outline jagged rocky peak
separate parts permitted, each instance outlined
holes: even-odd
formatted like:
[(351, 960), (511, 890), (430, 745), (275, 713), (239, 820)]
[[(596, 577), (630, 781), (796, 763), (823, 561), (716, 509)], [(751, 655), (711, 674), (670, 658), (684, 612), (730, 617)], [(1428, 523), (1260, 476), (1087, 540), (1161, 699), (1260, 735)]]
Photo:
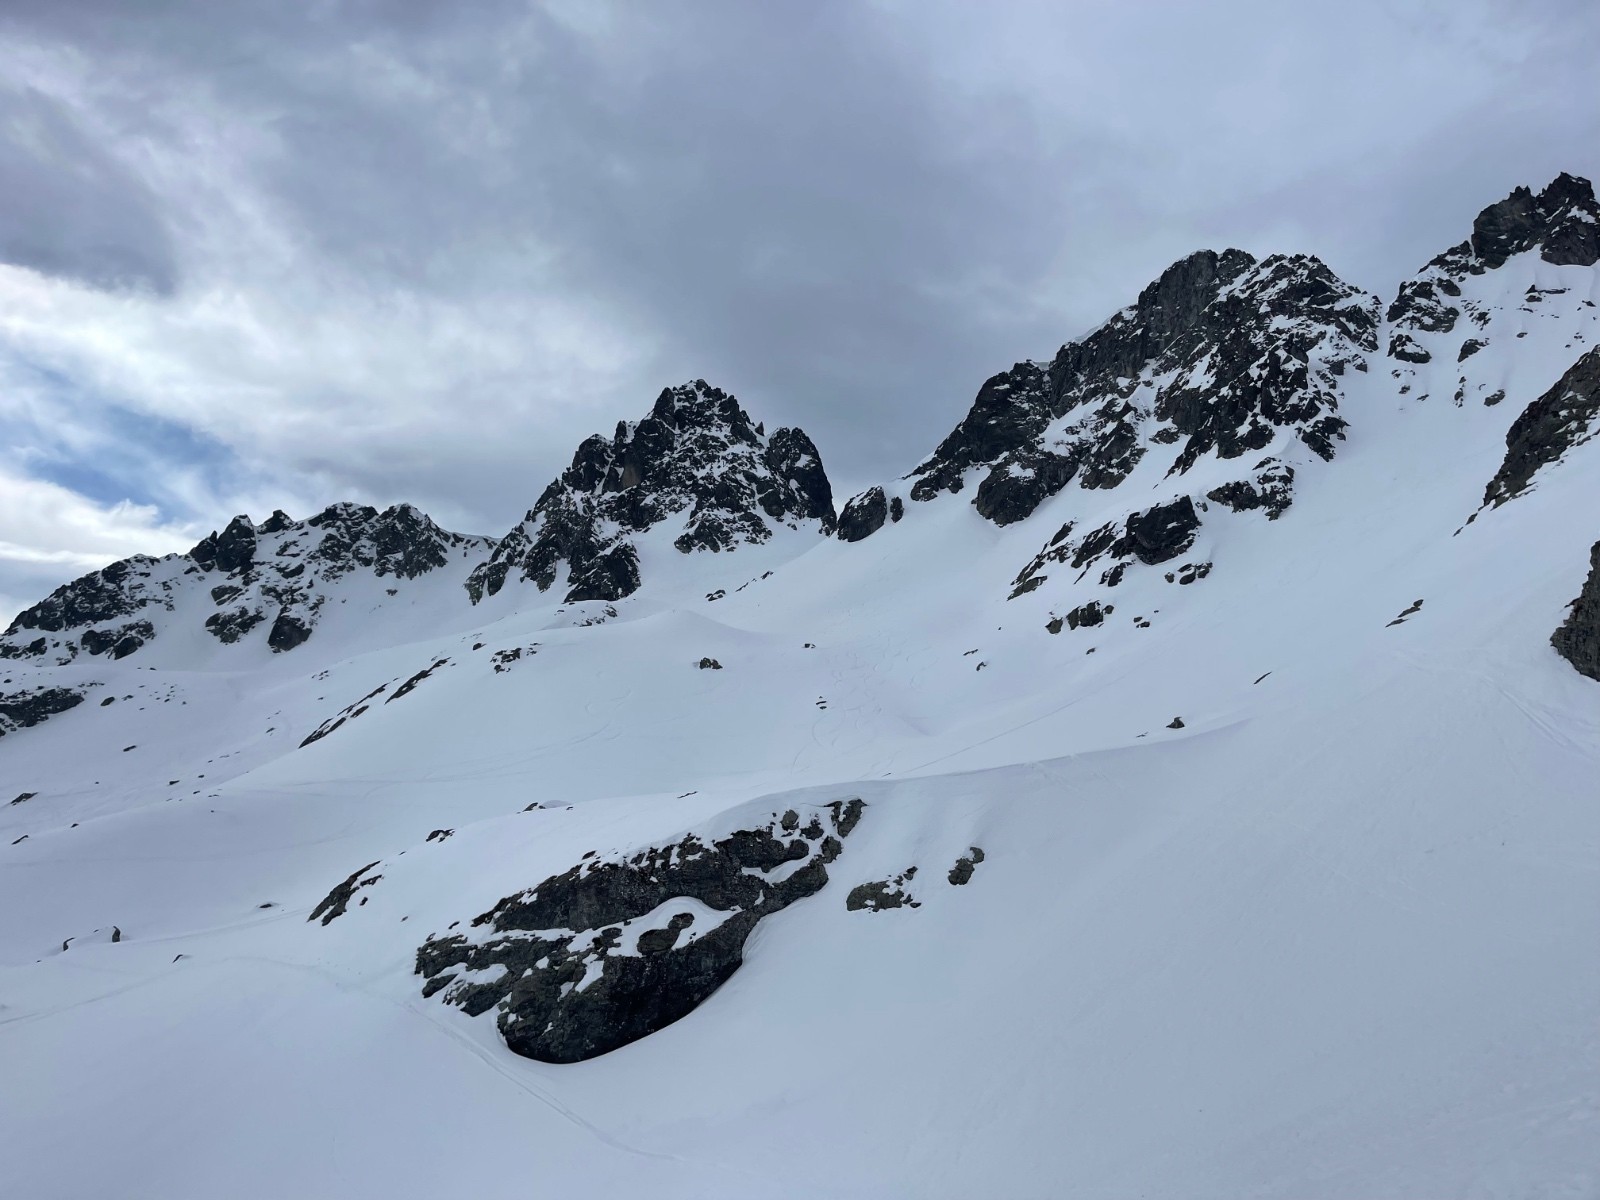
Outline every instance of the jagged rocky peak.
[(1220, 290), (1255, 263), (1244, 251), (1228, 250), (1220, 254), (1204, 250), (1177, 262), (1143, 290), (1137, 300), (1084, 340), (1063, 345), (1052, 363), (1023, 361), (985, 381), (969, 413), (911, 475), (920, 479), (911, 492), (914, 500), (929, 500), (942, 491), (960, 492), (968, 470), (982, 466), (998, 467), (1002, 460), (1032, 451), (1050, 423), (1074, 406), (1091, 401), (1096, 385), (1118, 391), (1118, 384), (1134, 378), (1175, 338), (1194, 324), (1205, 307), (1215, 300)]
[(1277, 429), (1289, 430), (1322, 460), (1330, 460), (1348, 422), (1338, 413), (1339, 378), (1349, 370), (1366, 371), (1368, 353), (1377, 350), (1377, 299), (1344, 282), (1316, 257), (1273, 255), (1260, 263), (1206, 308), (1196, 343), (1178, 355), (1178, 378), (1160, 392), (1155, 413), (1187, 440), (1172, 471), (1187, 471), (1200, 456), (1214, 449), (1220, 459), (1234, 459), (1269, 446)]
[(384, 510), (342, 501), (297, 524), (279, 509), (258, 526), (245, 515), (236, 516), (222, 531), (209, 534), (188, 553), (191, 560), (204, 570), (236, 575), (256, 565), (258, 540), (286, 534), (271, 545), (268, 552), (283, 558), (291, 545), (302, 548), (304, 560), (319, 564), (319, 572), (324, 579), (335, 579), (357, 568), (370, 569), (376, 577), (395, 576), (411, 580), (446, 563), (453, 548), (487, 540), (445, 531), (413, 505), (401, 504)]
[(1542, 259), (1553, 265), (1593, 265), (1600, 257), (1600, 210), (1590, 181), (1563, 172), (1536, 196), (1526, 187), (1517, 187), (1507, 198), (1483, 210), (1476, 218), (1470, 244), (1472, 252), (1483, 266), (1491, 269), (1503, 264), (1511, 255), (1538, 248)]
[(1259, 262), (1243, 250), (1201, 251), (1175, 263), (1141, 292), (1137, 300), (1082, 340), (1065, 344), (1050, 363), (1022, 362), (985, 382), (969, 414), (911, 475), (913, 501), (964, 490), (971, 474), (982, 472), (972, 501), (981, 514), (1001, 525), (1024, 519), (1044, 500), (1074, 482), (1086, 489), (1116, 488), (1156, 447), (1179, 447), (1157, 457), (1167, 475), (1182, 475), (1206, 454), (1226, 460), (1265, 450), (1286, 433), (1323, 459), (1330, 459), (1347, 423), (1338, 411), (1339, 378), (1348, 370), (1366, 371), (1368, 355), (1377, 349), (1377, 299), (1345, 283), (1315, 257), (1275, 255)]
[[(1441, 348), (1430, 335), (1451, 334), (1465, 318), (1470, 333), (1488, 326), (1491, 313), (1482, 300), (1463, 294), (1470, 280), (1503, 267), (1516, 256), (1537, 250), (1539, 260), (1552, 266), (1593, 266), (1600, 261), (1600, 208), (1589, 180), (1562, 173), (1538, 194), (1519, 186), (1506, 198), (1482, 210), (1475, 219), (1471, 236), (1432, 259), (1414, 278), (1402, 283), (1385, 316), (1392, 327), (1387, 353), (1399, 362), (1420, 365), (1432, 361)], [(1468, 339), (1454, 348), (1461, 362), (1483, 348), (1483, 339)], [(1543, 294), (1536, 284), (1529, 294), (1536, 304)]]
[[(202, 610), (204, 628), (226, 646), (235, 644), (265, 625), (267, 644), (275, 651), (291, 650), (309, 639), (318, 613), (340, 580), (356, 571), (398, 581), (417, 579), (455, 559), (478, 558), (493, 548), (493, 540), (445, 531), (417, 508), (405, 503), (385, 509), (340, 502), (299, 523), (279, 511), (258, 525), (242, 514), (198, 542), (188, 553), (159, 559), (140, 556), (116, 562), (67, 584), (16, 617), (0, 641), (0, 658), (51, 656), (65, 663), (81, 653), (125, 658), (155, 638), (178, 611)], [(205, 597), (198, 605), (185, 601), (192, 593)]]
[(535, 505), (467, 581), (473, 603), (498, 592), (513, 574), (546, 590), (555, 585), (564, 564), (566, 600), (617, 600), (641, 585), (635, 535), (668, 523), (676, 534), (671, 543), (682, 553), (729, 551), (772, 538), (776, 526), (832, 531), (835, 519), (831, 486), (814, 443), (798, 428), (781, 428), (768, 437), (730, 394), (701, 381), (663, 390), (645, 419), (619, 423), (612, 437), (592, 436), (580, 445), (569, 467), (547, 487)]

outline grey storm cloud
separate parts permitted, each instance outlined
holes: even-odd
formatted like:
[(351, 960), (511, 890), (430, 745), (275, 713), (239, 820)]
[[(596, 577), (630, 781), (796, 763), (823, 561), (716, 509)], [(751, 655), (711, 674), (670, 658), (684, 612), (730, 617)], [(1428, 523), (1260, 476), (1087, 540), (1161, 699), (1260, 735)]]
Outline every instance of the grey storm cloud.
[[(127, 495), (176, 525), (221, 523), (234, 508), (413, 499), (453, 524), (496, 533), (519, 515), (584, 435), (643, 413), (662, 386), (701, 376), (737, 393), (758, 418), (805, 426), (843, 488), (903, 472), (956, 421), (985, 377), (1024, 357), (1042, 357), (1119, 308), (1171, 260), (1205, 245), (1318, 253), (1351, 281), (1381, 292), (1465, 232), (1475, 211), (1513, 187), (1599, 166), (1600, 98), (1590, 79), (1600, 8), (1584, 0), (1527, 6), (1494, 0), (1326, 5), (902, 2), (615, 4), (597, 0), (220, 5), (199, 0), (11, 0), (0, 12), (0, 259), (68, 288), (18, 283), (1, 294), (0, 370), (35, 383), (0, 400), (12, 471), (66, 481), (100, 455), (119, 464)], [(171, 437), (104, 453), (117, 410), (194, 436), (222, 456), (201, 471)]]
[(6, 181), (5, 202), (0, 207), (0, 260), (106, 287), (142, 287), (166, 294), (175, 286), (174, 247), (163, 217), (161, 199), (107, 147), (97, 142), (58, 101), (36, 89), (0, 90), (0, 180)]

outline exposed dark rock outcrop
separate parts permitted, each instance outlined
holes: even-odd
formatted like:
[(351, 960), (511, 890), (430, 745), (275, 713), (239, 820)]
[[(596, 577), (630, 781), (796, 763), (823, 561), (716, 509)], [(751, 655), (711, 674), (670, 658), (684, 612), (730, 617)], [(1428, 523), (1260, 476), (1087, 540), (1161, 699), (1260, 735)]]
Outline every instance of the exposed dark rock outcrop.
[(1108, 561), (1099, 582), (1115, 587), (1134, 561), (1153, 566), (1180, 556), (1193, 546), (1201, 521), (1192, 499), (1183, 495), (1170, 502), (1136, 512), (1119, 521), (1110, 521), (1081, 536), (1075, 535), (1075, 526), (1069, 521), (1016, 578), (1017, 595), (1051, 563), (1063, 563), (1081, 574), (1095, 564)]
[(1305, 256), (1271, 256), (1206, 310), (1205, 340), (1190, 354), (1199, 354), (1159, 396), (1155, 412), (1187, 439), (1173, 470), (1184, 471), (1209, 450), (1226, 460), (1266, 447), (1276, 428), (1292, 429), (1302, 443), (1324, 460), (1330, 460), (1347, 423), (1338, 411), (1339, 379), (1349, 370), (1366, 371), (1366, 355), (1377, 350), (1377, 300), (1342, 282), (1319, 260)]
[[(1060, 491), (1070, 482), (1082, 464), (1082, 458), (1076, 455), (1035, 449), (1014, 454), (1002, 469), (991, 470), (979, 484), (972, 503), (979, 514), (998, 525), (1006, 525), (1028, 518), (1045, 499)], [(1121, 457), (1130, 468), (1133, 463), (1130, 441), (1130, 453)]]
[(68, 711), (82, 703), (85, 697), (82, 690), (64, 687), (42, 687), (33, 689), (0, 694), (0, 736), (18, 729), (35, 726), (55, 715)]
[(691, 834), (674, 845), (643, 850), (624, 859), (593, 858), (501, 902), (472, 921), (473, 933), (428, 938), (417, 952), (416, 972), (426, 978), (423, 990), (476, 1016), (498, 1007), (498, 1029), (513, 1052), (544, 1062), (575, 1063), (607, 1053), (667, 1026), (692, 1012), (739, 968), (747, 936), (763, 918), (819, 891), (865, 805), (857, 799), (829, 804), (806, 819), (792, 809), (764, 824), (706, 843)]
[(959, 857), (956, 863), (947, 874), (948, 881), (951, 885), (963, 886), (970, 882), (975, 872), (976, 865), (985, 861), (985, 854), (981, 847), (971, 846), (968, 855)]
[(839, 516), (836, 533), (841, 540), (848, 542), (860, 541), (878, 531), (888, 521), (889, 503), (882, 486), (875, 486), (846, 502)]
[(383, 683), (372, 689), (358, 700), (346, 706), (333, 716), (326, 719), (299, 744), (303, 748), (331, 734), (351, 720), (358, 718), (369, 711), (376, 698), (388, 690), (390, 683)]
[[(1452, 333), (1465, 317), (1471, 329), (1487, 323), (1489, 314), (1463, 298), (1463, 285), (1468, 279), (1502, 267), (1514, 255), (1538, 249), (1541, 260), (1554, 265), (1592, 265), (1600, 260), (1600, 211), (1590, 181), (1562, 173), (1537, 195), (1524, 186), (1478, 213), (1470, 238), (1437, 255), (1412, 279), (1401, 285), (1385, 316), (1393, 328), (1388, 349), (1389, 357), (1414, 366), (1431, 362), (1434, 352), (1427, 347), (1435, 335)], [(1488, 344), (1482, 336), (1466, 339), (1455, 350), (1457, 362), (1464, 361)]]
[(1394, 627), (1405, 623), (1422, 609), (1425, 602), (1424, 598), (1419, 598), (1400, 611), (1396, 617), (1387, 623), (1386, 627)]
[(1067, 628), (1074, 629), (1099, 626), (1103, 624), (1107, 616), (1114, 612), (1114, 606), (1104, 605), (1098, 601), (1090, 601), (1071, 610), (1064, 616)]
[(1168, 583), (1175, 582), (1181, 585), (1188, 585), (1205, 578), (1210, 574), (1212, 567), (1210, 562), (1185, 563), (1172, 572), (1166, 573), (1165, 577)]
[[(378, 685), (322, 722), (299, 743), (301, 749), (330, 735), (351, 721), (358, 719), (380, 703), (387, 704), (405, 698), (452, 660), (441, 656), (426, 667), (403, 679), (397, 678)], [(505, 665), (520, 658), (523, 652), (521, 647), (512, 652), (500, 651), (494, 657), (494, 671), (500, 672), (506, 669)], [(528, 648), (530, 653), (536, 653), (536, 646)]]
[(45, 599), (18, 614), (6, 629), (7, 640), (24, 630), (57, 633), (106, 622), (131, 615), (145, 601), (139, 595), (138, 582), (149, 577), (152, 568), (161, 561), (147, 556), (135, 556), (90, 573), (58, 588)]
[(780, 519), (791, 515), (818, 520), (825, 532), (830, 531), (835, 520), (832, 487), (823, 467), (819, 451), (809, 437), (798, 428), (786, 427), (777, 430), (769, 441), (764, 458), (775, 480), (790, 485), (785, 489), (769, 487), (760, 491), (760, 502), (768, 516)]
[(266, 614), (258, 609), (241, 606), (233, 609), (215, 612), (207, 617), (204, 627), (224, 644), (232, 645), (266, 620)]
[(1192, 500), (1186, 495), (1168, 504), (1161, 505), (1130, 515), (1126, 521), (1126, 549), (1113, 543), (1113, 553), (1122, 554), (1131, 553), (1133, 557), (1150, 566), (1178, 557), (1192, 546), (1200, 521)]
[(1496, 269), (1513, 255), (1538, 248), (1542, 260), (1553, 265), (1592, 265), (1600, 260), (1600, 211), (1590, 182), (1563, 172), (1536, 196), (1527, 187), (1518, 187), (1505, 199), (1484, 209), (1475, 220), (1469, 248), (1483, 268)]
[(1045, 364), (1025, 361), (985, 381), (968, 413), (939, 445), (931, 457), (911, 473), (919, 479), (910, 492), (913, 500), (926, 501), (943, 492), (961, 492), (966, 471), (999, 463), (1005, 456), (1030, 449), (1056, 414), (1055, 385)]
[(1533, 402), (1517, 417), (1506, 434), (1507, 451), (1501, 466), (1485, 489), (1484, 504), (1498, 506), (1525, 492), (1538, 471), (1559, 461), (1567, 452), (1600, 434), (1600, 346), (1583, 355), (1551, 388)]
[(285, 609), (278, 614), (269, 633), (268, 645), (275, 652), (284, 652), (294, 649), (308, 640), (311, 634), (311, 626), (309, 622)]
[(1252, 476), (1222, 485), (1207, 492), (1207, 498), (1237, 512), (1263, 510), (1270, 520), (1275, 520), (1287, 510), (1292, 500), (1295, 472), (1293, 466), (1268, 458), (1258, 463)]
[(1567, 618), (1552, 636), (1551, 641), (1556, 651), (1578, 671), (1589, 678), (1600, 682), (1600, 542), (1596, 542), (1590, 551), (1590, 571), (1578, 596), (1572, 603)]
[(107, 630), (88, 629), (80, 636), (80, 645), (85, 652), (91, 655), (109, 654), (114, 659), (121, 659), (135, 652), (156, 635), (152, 622), (140, 620)]
[(190, 558), (204, 570), (232, 574), (241, 573), (253, 566), (257, 545), (257, 532), (247, 516), (235, 516), (222, 532), (214, 532), (203, 539), (190, 551)]
[(1137, 301), (1082, 341), (1066, 344), (1049, 364), (1023, 362), (985, 382), (970, 412), (912, 476), (914, 501), (962, 490), (971, 472), (983, 471), (972, 502), (984, 517), (1003, 525), (1024, 519), (1074, 480), (1086, 490), (1119, 486), (1153, 445), (1183, 443), (1168, 472), (1182, 474), (1207, 453), (1226, 460), (1266, 447), (1280, 430), (1289, 430), (1319, 457), (1330, 459), (1346, 425), (1338, 410), (1338, 380), (1347, 370), (1366, 371), (1368, 354), (1377, 350), (1377, 301), (1340, 281), (1322, 262), (1308, 256), (1274, 256), (1258, 263), (1244, 251), (1200, 252), (1176, 263), (1141, 293)]
[(27, 642), (20, 639), (8, 640), (0, 640), (0, 660), (29, 658), (43, 656), (48, 651), (48, 640), (42, 636)]
[(349, 904), (359, 889), (370, 886), (381, 880), (382, 876), (367, 874), (379, 863), (375, 861), (359, 869), (333, 888), (327, 896), (315, 907), (307, 918), (308, 922), (318, 921), (325, 926), (345, 913)]
[(920, 908), (920, 902), (913, 898), (908, 886), (917, 874), (917, 867), (911, 866), (889, 879), (866, 882), (853, 887), (846, 897), (846, 911), (882, 911), (904, 907)]
[(401, 682), (385, 700), (384, 703), (391, 703), (408, 695), (441, 668), (449, 664), (450, 660), (447, 656), (433, 660), (429, 666), (418, 671)]
[(134, 557), (80, 577), (18, 615), (0, 639), (0, 658), (56, 656), (63, 664), (81, 653), (124, 658), (158, 638), (184, 595), (198, 592), (210, 601), (202, 626), (224, 645), (236, 644), (270, 621), (268, 642), (276, 652), (303, 644), (317, 625), (318, 615), (343, 578), (357, 571), (400, 581), (414, 580), (451, 562), (487, 554), (494, 542), (444, 531), (414, 507), (402, 504), (383, 511), (355, 504), (335, 504), (303, 522), (294, 522), (279, 510), (258, 527), (241, 515), (199, 541), (189, 553), (164, 558)]
[(796, 528), (813, 520), (823, 534), (834, 529), (832, 492), (815, 445), (800, 429), (784, 428), (767, 438), (734, 397), (701, 381), (663, 391), (644, 420), (620, 423), (611, 439), (595, 434), (580, 445), (570, 465), (470, 577), (466, 586), (474, 604), (498, 592), (513, 575), (548, 591), (566, 567), (566, 600), (620, 600), (640, 587), (639, 561), (632, 536), (670, 521), (680, 530), (672, 544), (682, 553), (726, 551), (771, 538), (774, 524)]

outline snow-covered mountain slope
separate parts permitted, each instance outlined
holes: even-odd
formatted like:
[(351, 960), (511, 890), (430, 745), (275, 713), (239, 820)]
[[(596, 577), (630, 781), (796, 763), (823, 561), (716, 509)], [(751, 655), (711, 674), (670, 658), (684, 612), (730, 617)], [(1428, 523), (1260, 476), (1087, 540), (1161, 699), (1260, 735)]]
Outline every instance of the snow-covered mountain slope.
[(1227, 523), (1231, 512), (1278, 517), (1293, 503), (1297, 474), (1332, 461), (1350, 423), (1344, 408), (1357, 400), (1378, 348), (1379, 301), (1343, 282), (1315, 257), (1276, 255), (1258, 263), (1243, 251), (1200, 252), (1174, 264), (1129, 306), (1081, 341), (1064, 345), (1050, 364), (1022, 363), (986, 382), (967, 417), (892, 493), (879, 486), (845, 504), (839, 536), (858, 540), (883, 527), (886, 507), (904, 516), (907, 502), (934, 502), (977, 481), (970, 503), (980, 515), (1003, 526), (1038, 516), (1048, 527), (1013, 567), (1009, 585), (1017, 596), (1045, 586), (1058, 603), (1051, 625), (1099, 623), (1113, 606), (1102, 593), (1152, 567), (1169, 583), (1191, 584), (1212, 570), (1201, 529)]
[[(218, 647), (265, 647), (275, 654), (297, 649), (325, 624), (337, 631), (324, 636), (346, 654), (356, 626), (373, 623), (404, 628), (419, 591), (437, 591), (442, 578), (459, 591), (465, 574), (495, 547), (494, 540), (447, 532), (409, 504), (380, 512), (368, 506), (337, 504), (299, 523), (279, 511), (258, 526), (242, 514), (184, 554), (123, 560), (67, 584), (16, 617), (0, 639), (0, 659), (71, 664), (81, 655), (119, 660), (144, 650), (138, 665), (189, 666), (244, 657), (216, 653)], [(409, 622), (413, 628), (429, 628), (437, 613)]]
[[(1310, 260), (1194, 255), (1051, 368), (1015, 368), (922, 468), (847, 505), (833, 539), (816, 489), (759, 434), (686, 474), (662, 517), (627, 525), (631, 435), (580, 452), (560, 501), (636, 550), (639, 585), (624, 595), (569, 599), (578, 562), (513, 587), (553, 509), (530, 519), (525, 544), (409, 580), (427, 604), (335, 625), (336, 603), (294, 654), (220, 643), (175, 603), (205, 654), (179, 655), (166, 625), (134, 656), (33, 654), (0, 663), (8, 696), (75, 687), (90, 699), (1, 738), (0, 855), (0, 1074), (0, 1156), (9, 1188), (29, 1197), (536, 1194), (707, 1196), (1586, 1196), (1600, 1191), (1600, 682), (1600, 414), (1592, 403), (1597, 269), (1536, 240), (1463, 279), (1493, 336), (1473, 355), (1386, 358), (1400, 321)], [(673, 543), (728, 494), (744, 514), (766, 478), (795, 481), (735, 554), (682, 551)], [(1000, 470), (1002, 480), (1051, 477), (1022, 516), (969, 501)], [(510, 562), (504, 588), (474, 604), (465, 580), (483, 562)]]

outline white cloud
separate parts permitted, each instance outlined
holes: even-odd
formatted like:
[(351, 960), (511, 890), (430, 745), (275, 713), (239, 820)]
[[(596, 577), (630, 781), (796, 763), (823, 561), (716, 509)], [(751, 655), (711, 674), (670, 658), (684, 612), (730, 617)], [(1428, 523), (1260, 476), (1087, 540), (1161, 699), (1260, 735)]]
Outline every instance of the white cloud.
[(137, 553), (162, 554), (188, 549), (202, 535), (198, 526), (163, 523), (156, 508), (124, 502), (102, 507), (66, 488), (0, 467), (0, 621), (5, 622), (59, 583)]

